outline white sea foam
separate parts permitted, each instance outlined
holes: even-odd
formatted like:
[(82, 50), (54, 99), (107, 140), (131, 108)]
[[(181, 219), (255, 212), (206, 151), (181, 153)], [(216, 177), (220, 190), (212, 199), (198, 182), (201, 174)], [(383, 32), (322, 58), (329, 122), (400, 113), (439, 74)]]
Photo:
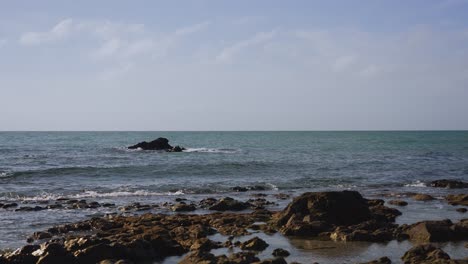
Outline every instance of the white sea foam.
[(171, 196), (184, 195), (184, 193), (181, 189), (175, 192), (154, 192), (143, 190), (138, 190), (134, 191), (123, 191), (105, 192), (89, 191), (85, 191), (81, 193), (71, 195), (67, 195), (47, 193), (43, 193), (39, 195), (30, 197), (22, 197), (18, 196), (14, 197), (10, 197), (6, 200), (34, 201), (44, 201), (55, 200), (61, 198), (75, 199), (96, 198), (121, 197), (146, 196), (164, 196), (168, 195)]
[(10, 173), (6, 172), (0, 172), (0, 178), (5, 178), (10, 176)]
[(235, 153), (239, 151), (235, 149), (226, 149), (208, 148), (188, 148), (183, 151), (185, 152), (193, 152), (210, 153)]
[(426, 183), (422, 182), (418, 180), (414, 182), (409, 184), (406, 184), (403, 186), (408, 187), (427, 187)]
[(272, 190), (276, 190), (276, 191), (280, 189), (275, 185), (270, 183), (266, 183), (267, 186), (271, 187)]

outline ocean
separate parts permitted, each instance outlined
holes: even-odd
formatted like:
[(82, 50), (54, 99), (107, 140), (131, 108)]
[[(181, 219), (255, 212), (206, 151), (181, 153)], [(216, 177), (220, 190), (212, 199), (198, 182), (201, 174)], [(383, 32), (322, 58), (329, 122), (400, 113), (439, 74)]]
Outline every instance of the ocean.
[[(234, 192), (233, 187), (255, 187), (268, 194), (285, 193), (293, 196), (308, 191), (335, 190), (351, 189), (360, 191), (366, 197), (384, 197), (393, 193), (412, 192), (425, 192), (438, 197), (458, 191), (427, 187), (430, 180), (447, 179), (468, 180), (468, 131), (448, 131), (334, 132), (322, 131), (317, 132), (0, 132), (0, 203), (43, 204), (61, 198), (84, 199), (89, 201), (112, 202), (119, 206), (135, 202), (146, 203), (159, 203), (181, 197), (197, 200), (207, 197), (231, 196), (240, 199), (248, 199), (249, 192)], [(36, 212), (17, 212), (0, 208), (0, 248), (12, 248), (24, 244), (27, 236), (34, 232), (57, 224), (75, 221), (108, 213), (108, 207), (94, 210), (44, 210)], [(460, 214), (452, 213), (436, 214), (437, 210), (451, 207), (442, 202), (435, 202), (432, 210), (417, 206), (412, 208), (410, 213), (399, 218), (401, 223), (422, 220), (445, 218), (460, 219)], [(126, 147), (142, 141), (149, 141), (159, 137), (167, 137), (172, 145), (180, 145), (187, 149), (181, 153), (170, 153), (154, 151), (130, 150)], [(278, 201), (277, 209), (283, 208), (289, 201)]]

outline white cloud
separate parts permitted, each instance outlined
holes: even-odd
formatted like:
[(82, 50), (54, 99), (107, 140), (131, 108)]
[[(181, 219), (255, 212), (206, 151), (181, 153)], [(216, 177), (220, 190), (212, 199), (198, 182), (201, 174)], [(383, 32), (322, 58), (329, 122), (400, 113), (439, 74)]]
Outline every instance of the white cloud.
[(65, 37), (72, 31), (73, 27), (73, 23), (72, 19), (66, 19), (61, 21), (48, 31), (44, 32), (27, 32), (21, 35), (19, 40), (20, 44), (28, 46), (33, 45), (38, 45), (44, 43), (57, 41)]
[(121, 46), (121, 42), (119, 39), (115, 38), (104, 41), (104, 42), (101, 46), (93, 55), (98, 58), (103, 58), (114, 55), (116, 54)]
[(266, 32), (260, 32), (256, 34), (252, 37), (244, 40), (242, 40), (232, 45), (225, 48), (215, 57), (218, 62), (222, 62), (231, 61), (236, 54), (240, 52), (244, 49), (246, 49), (252, 46), (258, 45), (266, 42), (272, 39), (277, 34), (275, 29), (274, 31)]

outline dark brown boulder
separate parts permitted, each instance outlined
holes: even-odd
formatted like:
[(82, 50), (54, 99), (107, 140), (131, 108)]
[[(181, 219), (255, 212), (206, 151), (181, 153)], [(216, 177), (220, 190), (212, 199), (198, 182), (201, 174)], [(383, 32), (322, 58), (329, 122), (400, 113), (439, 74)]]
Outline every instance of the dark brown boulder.
[(277, 223), (282, 226), (287, 224), (293, 217), (300, 222), (305, 218), (309, 219), (309, 221), (323, 221), (329, 224), (338, 225), (352, 225), (371, 219), (372, 216), (366, 200), (357, 191), (343, 191), (341, 192), (329, 192), (305, 193), (293, 200), (280, 214)]
[(409, 204), (405, 201), (401, 200), (392, 200), (388, 201), (388, 204), (399, 206), (406, 206)]
[(430, 201), (436, 199), (432, 196), (427, 194), (416, 194), (412, 196), (413, 199), (417, 201)]
[(290, 255), (290, 252), (286, 250), (281, 248), (276, 248), (278, 249), (273, 250), (272, 255), (276, 257), (286, 257)]
[(449, 195), (444, 198), (448, 201), (448, 203), (455, 206), (458, 205), (468, 206), (468, 194), (452, 194), (454, 195)]
[(468, 188), (468, 183), (466, 182), (455, 180), (441, 179), (443, 180), (436, 180), (431, 182), (430, 185), (431, 187), (446, 188), (452, 189), (455, 188)]

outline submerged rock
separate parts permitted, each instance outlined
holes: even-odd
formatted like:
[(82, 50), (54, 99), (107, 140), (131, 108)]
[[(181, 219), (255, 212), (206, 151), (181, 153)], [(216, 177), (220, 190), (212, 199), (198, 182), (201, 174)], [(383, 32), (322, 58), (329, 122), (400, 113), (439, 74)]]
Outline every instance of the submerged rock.
[(431, 187), (446, 188), (452, 189), (455, 188), (468, 188), (468, 183), (466, 182), (455, 180), (441, 179), (443, 180), (436, 180), (431, 182), (430, 185)]
[(432, 196), (427, 194), (416, 194), (412, 196), (413, 199), (417, 201), (430, 201), (436, 199)]
[(406, 206), (409, 204), (405, 201), (401, 200), (392, 200), (388, 201), (388, 204), (399, 206)]
[(468, 206), (468, 194), (452, 194), (454, 195), (449, 195), (444, 198), (448, 201), (448, 203), (455, 206), (458, 205)]
[(170, 152), (181, 152), (185, 149), (179, 146), (174, 147), (169, 144), (169, 139), (160, 137), (155, 140), (148, 142), (144, 141), (132, 146), (129, 146), (128, 149), (132, 149), (153, 150), (164, 150)]
[(290, 255), (290, 252), (286, 250), (281, 248), (276, 248), (278, 249), (273, 250), (272, 255), (276, 257), (286, 257)]

